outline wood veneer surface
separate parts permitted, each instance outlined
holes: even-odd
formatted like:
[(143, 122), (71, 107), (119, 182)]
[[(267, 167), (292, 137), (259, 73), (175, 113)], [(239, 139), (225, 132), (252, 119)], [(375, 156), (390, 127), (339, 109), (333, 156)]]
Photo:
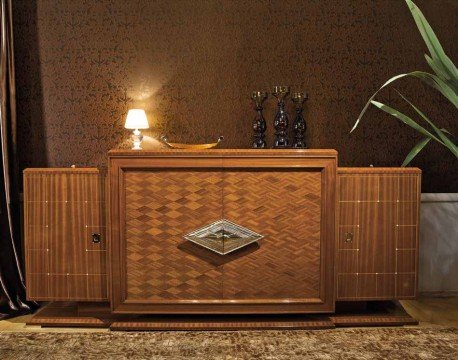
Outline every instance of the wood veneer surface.
[[(333, 254), (334, 250), (336, 152), (332, 151), (316, 151), (317, 156), (307, 157), (308, 151), (283, 151), (281, 156), (270, 157), (271, 151), (175, 151), (157, 152), (110, 151), (112, 298), (112, 309), (118, 313), (239, 312), (307, 312), (332, 311), (334, 304)], [(229, 256), (215, 257), (207, 250), (192, 246), (182, 238), (186, 234), (223, 217), (265, 235), (256, 247), (249, 247)]]
[(332, 149), (209, 149), (211, 150), (173, 149), (135, 150), (129, 149), (113, 149), (108, 152), (108, 157), (190, 157), (194, 156), (205, 157), (214, 157), (218, 158), (223, 157), (252, 157), (257, 158), (266, 157), (270, 158), (281, 157), (337, 157), (337, 151)]
[[(25, 169), (24, 174), (25, 243), (27, 295), (30, 300), (107, 300), (106, 238), (105, 233), (105, 182), (97, 169), (77, 168), (79, 169)], [(92, 243), (92, 233), (100, 233), (103, 241), (98, 244)]]
[[(339, 232), (337, 262), (337, 300), (407, 299), (416, 297), (417, 280), (419, 203), (421, 170), (414, 168), (338, 168), (339, 195)], [(346, 241), (350, 233), (351, 241)]]

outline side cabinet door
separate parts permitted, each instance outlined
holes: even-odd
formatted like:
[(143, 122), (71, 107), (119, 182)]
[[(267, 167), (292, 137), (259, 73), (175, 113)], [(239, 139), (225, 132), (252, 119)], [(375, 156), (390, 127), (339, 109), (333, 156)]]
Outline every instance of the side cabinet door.
[(24, 204), (27, 295), (30, 300), (49, 300), (95, 301), (107, 299), (106, 247), (104, 205), (104, 182), (96, 169), (79, 170), (67, 169), (27, 169), (24, 173)]
[(370, 300), (411, 298), (416, 296), (416, 273), (418, 250), (418, 217), (419, 175), (396, 173), (376, 173), (372, 170), (365, 174), (360, 171), (354, 174), (344, 173), (339, 175), (340, 193), (340, 220), (339, 224), (337, 297), (343, 300)]

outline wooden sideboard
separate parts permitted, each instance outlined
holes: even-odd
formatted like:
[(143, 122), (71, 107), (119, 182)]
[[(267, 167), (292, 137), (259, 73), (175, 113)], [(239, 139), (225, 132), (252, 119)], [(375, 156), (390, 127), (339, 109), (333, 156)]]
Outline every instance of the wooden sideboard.
[[(278, 151), (234, 150), (141, 152), (117, 150), (109, 152), (111, 248), (111, 304), (114, 313), (244, 313), (331, 312), (334, 308), (334, 268), (336, 193), (336, 152), (332, 150)], [(184, 235), (222, 219), (225, 219), (263, 236), (261, 240), (239, 251), (224, 255), (215, 254), (184, 239)]]
[[(337, 153), (332, 150), (274, 150), (146, 151), (114, 150), (109, 153), (109, 170), (107, 178), (94, 168), (28, 169), (24, 170), (24, 211), (27, 296), (30, 300), (94, 302), (109, 303), (111, 314), (216, 314), (333, 313), (336, 302), (407, 299), (416, 297), (418, 270), (418, 227), (421, 172), (415, 168), (337, 168)], [(223, 218), (263, 237), (243, 248), (221, 255), (187, 240), (185, 236)]]

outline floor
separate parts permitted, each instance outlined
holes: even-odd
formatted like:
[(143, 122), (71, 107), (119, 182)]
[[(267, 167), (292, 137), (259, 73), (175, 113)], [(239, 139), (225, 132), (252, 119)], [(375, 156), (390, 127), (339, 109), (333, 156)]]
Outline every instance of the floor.
[[(456, 297), (421, 297), (416, 300), (401, 301), (402, 305), (411, 316), (420, 321), (420, 326), (437, 326), (458, 327), (458, 296)], [(35, 331), (44, 332), (105, 332), (110, 331), (106, 329), (62, 328), (42, 328), (38, 326), (27, 326), (26, 323), (32, 315), (26, 315), (6, 320), (0, 321), (0, 332), (5, 331), (18, 331), (22, 332), (26, 331), (37, 332)]]
[(420, 326), (432, 326), (437, 325), (458, 328), (458, 296), (451, 297), (421, 297), (416, 300), (407, 300), (401, 301), (401, 303), (405, 309), (411, 316), (420, 321)]

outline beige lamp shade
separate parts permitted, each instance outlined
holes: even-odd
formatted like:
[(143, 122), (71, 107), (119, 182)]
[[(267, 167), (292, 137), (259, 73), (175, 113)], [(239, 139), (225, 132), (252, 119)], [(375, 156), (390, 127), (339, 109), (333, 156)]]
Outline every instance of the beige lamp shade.
[(130, 109), (128, 112), (126, 119), (125, 126), (126, 129), (145, 129), (149, 128), (149, 126), (145, 111), (141, 109)]

